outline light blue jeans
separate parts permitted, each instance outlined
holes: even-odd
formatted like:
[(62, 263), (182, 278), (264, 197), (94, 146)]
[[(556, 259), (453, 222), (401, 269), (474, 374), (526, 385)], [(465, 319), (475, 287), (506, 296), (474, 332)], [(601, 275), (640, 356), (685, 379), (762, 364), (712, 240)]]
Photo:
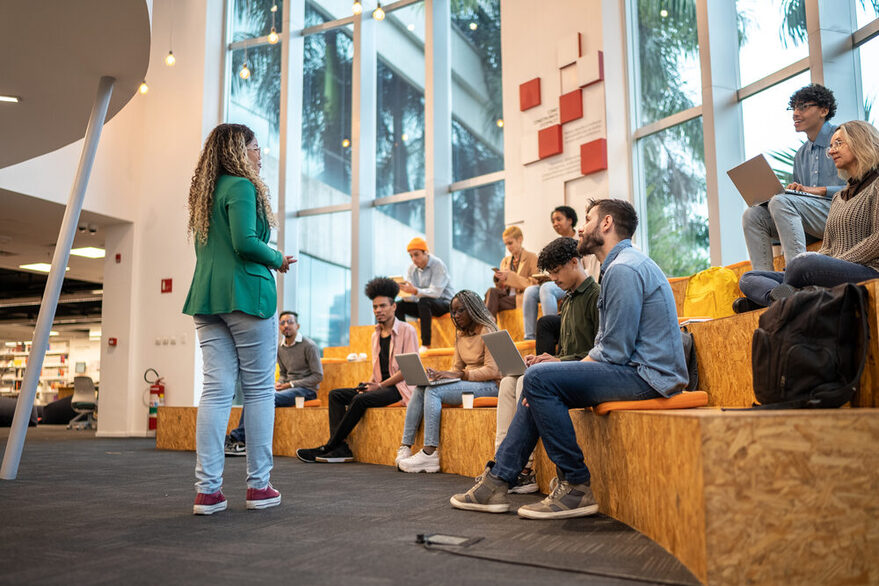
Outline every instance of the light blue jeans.
[(529, 340), (536, 339), (536, 327), (538, 308), (538, 303), (543, 307), (543, 315), (556, 315), (558, 311), (558, 302), (565, 295), (565, 291), (550, 280), (540, 285), (533, 285), (526, 288), (523, 295), (524, 339)]
[(826, 221), (830, 206), (830, 199), (820, 199), (788, 194), (780, 194), (771, 198), (767, 205), (752, 206), (746, 209), (742, 218), (743, 230), (752, 266), (755, 271), (773, 271), (772, 241), (777, 237), (781, 244), (786, 263), (790, 263), (796, 256), (806, 250), (806, 234), (818, 239), (823, 238)]
[(273, 462), (272, 449), (274, 414), (274, 371), (277, 349), (277, 316), (263, 319), (237, 311), (231, 313), (212, 315), (195, 315), (194, 319), (203, 357), (204, 382), (198, 409), (196, 435), (196, 490), (201, 493), (213, 493), (221, 488), (224, 465), (224, 440), (235, 390), (236, 380), (240, 379), (244, 399), (247, 434), (247, 488), (263, 489), (268, 485)]
[(477, 382), (473, 381), (461, 381), (454, 383), (432, 387), (417, 386), (414, 390), (407, 406), (402, 445), (411, 446), (414, 442), (416, 433), (423, 415), (424, 425), (424, 445), (435, 447), (439, 445), (439, 440), (442, 408), (442, 404), (453, 405), (462, 404), (461, 393), (468, 392), (474, 393), (474, 397), (498, 396), (498, 384), (494, 381)]

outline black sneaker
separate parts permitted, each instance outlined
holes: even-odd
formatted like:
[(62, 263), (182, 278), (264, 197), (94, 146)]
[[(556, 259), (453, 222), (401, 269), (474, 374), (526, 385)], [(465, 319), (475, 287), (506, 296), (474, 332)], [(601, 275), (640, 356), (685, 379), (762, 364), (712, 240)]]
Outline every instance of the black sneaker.
[(246, 444), (232, 439), (231, 436), (227, 436), (224, 445), (224, 452), (226, 456), (246, 456)]
[(538, 486), (535, 473), (532, 469), (528, 473), (520, 472), (516, 480), (516, 482), (508, 491), (509, 493), (520, 494), (528, 494), (538, 492)]
[(762, 309), (764, 307), (745, 297), (740, 297), (735, 300), (732, 305), (732, 308), (735, 313), (738, 314), (754, 311), (758, 309)]
[(316, 463), (316, 456), (321, 456), (327, 453), (326, 445), (323, 445), (316, 448), (307, 449), (303, 448), (296, 451), (297, 458), (302, 461), (308, 463)]
[(323, 463), (345, 463), (354, 461), (354, 456), (346, 442), (332, 450), (316, 456), (315, 461)]

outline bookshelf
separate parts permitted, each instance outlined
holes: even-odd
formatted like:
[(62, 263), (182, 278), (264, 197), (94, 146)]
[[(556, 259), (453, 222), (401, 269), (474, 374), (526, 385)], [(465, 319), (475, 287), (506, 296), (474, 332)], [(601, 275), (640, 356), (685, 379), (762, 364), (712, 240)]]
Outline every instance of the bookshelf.
[[(41, 403), (52, 399), (57, 388), (72, 379), (71, 366), (69, 362), (69, 347), (67, 342), (50, 343), (49, 349), (44, 357), (39, 383)], [(21, 388), (30, 351), (31, 343), (27, 342), (0, 348), (0, 396), (17, 396)]]

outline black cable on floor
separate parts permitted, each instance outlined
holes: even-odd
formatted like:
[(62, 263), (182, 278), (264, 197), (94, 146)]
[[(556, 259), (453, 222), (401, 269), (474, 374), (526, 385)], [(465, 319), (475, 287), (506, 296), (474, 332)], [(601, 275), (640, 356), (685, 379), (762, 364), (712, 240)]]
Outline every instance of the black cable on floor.
[(575, 569), (534, 562), (528, 562), (502, 559), (458, 550), (450, 549), (424, 541), (424, 546), (427, 550), (438, 551), (464, 557), (513, 565), (527, 567), (602, 577), (620, 579), (651, 584), (661, 584), (673, 586), (693, 586), (692, 582), (682, 582), (658, 578), (650, 578), (622, 573), (606, 572), (594, 570)]

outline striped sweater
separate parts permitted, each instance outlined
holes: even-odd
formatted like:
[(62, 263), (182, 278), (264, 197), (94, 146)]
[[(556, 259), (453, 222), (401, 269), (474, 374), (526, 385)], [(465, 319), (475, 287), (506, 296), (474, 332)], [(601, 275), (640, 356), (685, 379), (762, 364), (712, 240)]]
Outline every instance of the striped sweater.
[(833, 197), (826, 224), (823, 243), (819, 253), (847, 261), (864, 265), (879, 270), (879, 179), (874, 179), (871, 184), (864, 187), (853, 197), (847, 201), (840, 197), (852, 187), (845, 188)]

